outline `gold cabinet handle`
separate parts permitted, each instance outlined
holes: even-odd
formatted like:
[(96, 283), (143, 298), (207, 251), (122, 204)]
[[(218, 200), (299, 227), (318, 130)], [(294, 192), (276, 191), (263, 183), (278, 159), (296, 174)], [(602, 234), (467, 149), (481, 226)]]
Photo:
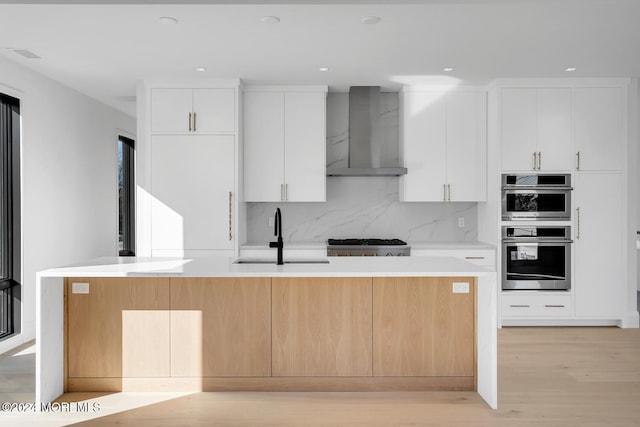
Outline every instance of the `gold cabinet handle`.
[(511, 303), (510, 307), (515, 308), (529, 308), (530, 306), (531, 305), (522, 304), (524, 305), (512, 304)]
[(579, 171), (580, 169), (580, 152), (579, 150), (576, 154), (577, 162), (576, 166), (576, 170)]
[(447, 193), (447, 185), (445, 184), (443, 184), (443, 201), (446, 201)]
[(533, 159), (533, 164), (532, 169), (535, 170), (537, 169), (537, 158), (536, 153), (535, 151), (532, 155)]
[(545, 307), (548, 308), (564, 308), (565, 306), (566, 305), (556, 304), (545, 304)]
[(196, 132), (196, 128), (197, 118), (196, 112), (193, 112), (193, 131)]
[(189, 118), (188, 129), (190, 133), (192, 130), (192, 125), (191, 127), (192, 121), (192, 114), (190, 111), (188, 116)]
[(580, 239), (580, 207), (576, 208), (576, 216), (577, 214), (576, 221), (576, 239)]
[(284, 201), (288, 201), (288, 185), (286, 182), (284, 185)]
[(536, 169), (541, 170), (541, 152), (538, 152), (538, 168)]
[(447, 184), (447, 190), (448, 192), (447, 201), (449, 201), (450, 203), (451, 199), (451, 185), (449, 184)]
[(228, 194), (229, 198), (229, 240), (230, 242), (233, 238), (232, 229), (232, 211), (233, 213), (232, 204), (232, 193), (231, 190)]
[(281, 183), (281, 201), (284, 201), (284, 183)]
[(485, 259), (485, 257), (483, 256), (465, 256), (465, 259), (477, 259), (475, 260)]

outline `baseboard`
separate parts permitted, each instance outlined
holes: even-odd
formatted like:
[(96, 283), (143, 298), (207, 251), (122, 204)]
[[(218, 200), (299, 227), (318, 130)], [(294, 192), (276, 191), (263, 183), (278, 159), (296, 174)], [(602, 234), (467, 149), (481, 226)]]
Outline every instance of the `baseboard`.
[(169, 378), (68, 378), (66, 392), (87, 392), (92, 391), (115, 392), (133, 392), (156, 391), (170, 392), (253, 391), (364, 391), (475, 391), (475, 377), (469, 377), (239, 377)]
[(538, 318), (534, 319), (526, 319), (520, 318), (516, 319), (502, 318), (502, 327), (516, 327), (521, 326), (525, 327), (544, 326), (611, 326), (625, 327), (621, 319), (574, 319), (576, 318), (568, 319), (542, 319)]

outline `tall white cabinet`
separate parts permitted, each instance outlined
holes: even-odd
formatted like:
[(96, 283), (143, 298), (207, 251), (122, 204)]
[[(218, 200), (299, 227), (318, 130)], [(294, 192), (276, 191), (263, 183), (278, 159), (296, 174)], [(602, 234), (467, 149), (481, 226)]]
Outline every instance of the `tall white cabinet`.
[[(626, 195), (629, 190), (627, 158), (630, 153), (628, 142), (629, 98), (629, 79), (569, 79), (519, 80), (501, 81), (494, 89), (498, 104), (495, 130), (498, 144), (494, 145), (501, 158), (500, 172), (493, 172), (492, 182), (499, 182), (499, 173), (567, 173), (572, 175), (572, 216), (570, 221), (557, 221), (548, 225), (571, 225), (573, 238), (572, 269), (572, 285), (569, 291), (501, 291), (502, 323), (508, 325), (604, 325), (637, 326), (638, 314), (627, 301), (636, 285), (630, 280), (634, 275), (630, 273), (631, 257), (628, 253), (629, 241), (635, 238), (635, 224), (630, 219), (630, 207)], [(491, 200), (500, 201), (500, 190), (495, 188)], [(500, 215), (500, 204), (494, 202), (494, 215)], [(519, 223), (501, 221), (500, 226), (513, 226)], [(499, 244), (500, 229), (494, 231), (495, 242)]]
[(314, 202), (326, 200), (326, 96), (327, 86), (299, 87), (259, 86), (261, 87), (245, 87), (243, 112), (244, 126), (244, 179), (244, 201), (255, 202)]
[(238, 130), (239, 116), (239, 80), (199, 80), (195, 81), (145, 81), (138, 90), (139, 141), (137, 151), (138, 208), (137, 213), (137, 256), (232, 256), (238, 253), (239, 196), (238, 192), (239, 152)]
[(400, 94), (401, 122), (401, 152), (402, 162), (409, 172), (400, 178), (400, 201), (433, 201), (437, 202), (482, 201), (486, 199), (486, 125), (487, 121), (486, 92), (481, 90), (458, 90), (450, 91), (405, 87)]
[(574, 197), (575, 195), (574, 246), (575, 250), (574, 289), (575, 317), (620, 317), (624, 310), (625, 287), (623, 269), (623, 218), (622, 177), (620, 173), (584, 173), (576, 175)]
[(155, 254), (180, 250), (194, 251), (219, 250), (234, 251), (233, 228), (233, 201), (235, 178), (234, 156), (235, 144), (233, 135), (191, 135), (187, 136), (171, 135), (152, 135), (152, 179), (151, 186), (153, 193), (151, 209), (151, 240)]

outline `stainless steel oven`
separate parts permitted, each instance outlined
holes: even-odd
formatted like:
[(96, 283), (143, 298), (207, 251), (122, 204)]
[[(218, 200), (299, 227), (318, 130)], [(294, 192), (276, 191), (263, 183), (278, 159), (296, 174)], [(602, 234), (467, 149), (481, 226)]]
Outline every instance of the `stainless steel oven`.
[(567, 290), (571, 288), (571, 251), (572, 243), (570, 226), (504, 226), (502, 230), (503, 259), (502, 264), (502, 290)]
[(535, 174), (523, 175), (503, 174), (502, 179), (502, 220), (567, 220), (571, 220), (571, 176), (567, 174)]

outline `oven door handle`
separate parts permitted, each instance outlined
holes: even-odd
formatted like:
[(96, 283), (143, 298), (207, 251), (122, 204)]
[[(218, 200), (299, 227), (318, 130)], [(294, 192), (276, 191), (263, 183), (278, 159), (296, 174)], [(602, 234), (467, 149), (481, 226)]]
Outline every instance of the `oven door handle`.
[(521, 246), (538, 246), (542, 244), (568, 244), (573, 243), (573, 240), (568, 240), (564, 239), (560, 240), (544, 240), (528, 241), (517, 239), (510, 238), (508, 239), (503, 239), (502, 242), (505, 243), (515, 243)]
[(561, 191), (572, 191), (574, 187), (566, 186), (517, 186), (503, 186), (501, 190), (505, 191), (523, 190), (527, 191), (544, 190), (546, 191), (550, 190)]

